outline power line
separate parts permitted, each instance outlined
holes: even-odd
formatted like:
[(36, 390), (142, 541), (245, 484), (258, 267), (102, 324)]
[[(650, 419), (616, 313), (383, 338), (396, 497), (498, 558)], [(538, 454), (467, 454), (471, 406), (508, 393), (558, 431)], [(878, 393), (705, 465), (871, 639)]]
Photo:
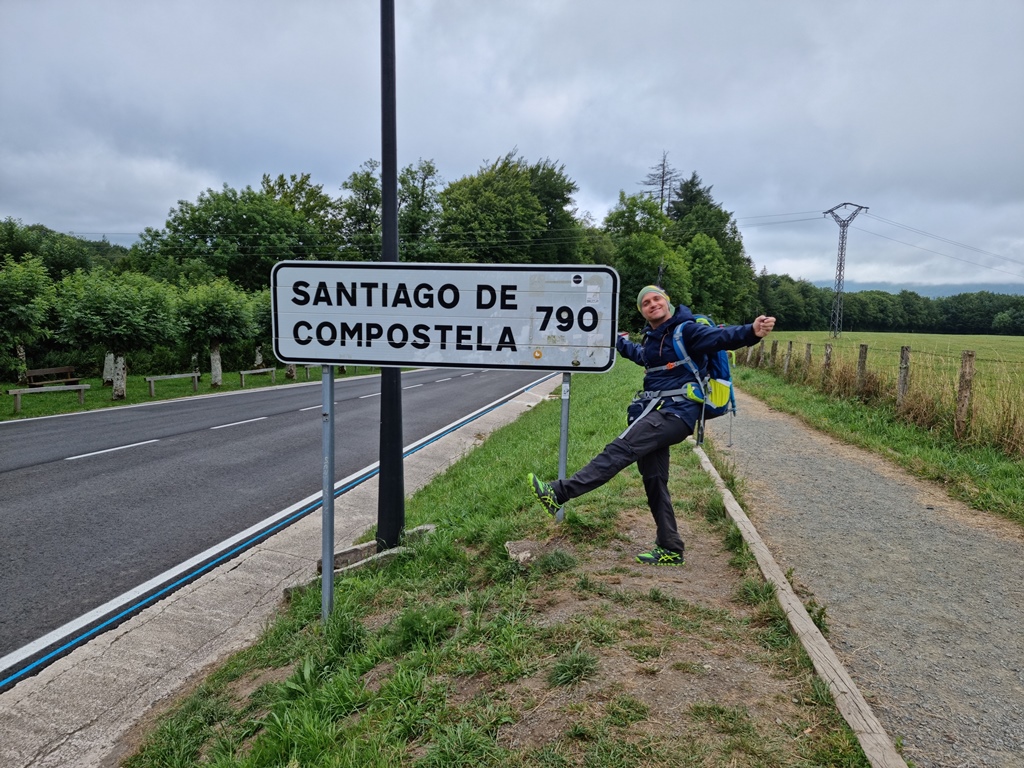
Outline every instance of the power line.
[[(797, 223), (807, 221), (821, 221), (820, 213), (818, 216), (807, 218), (785, 220), (783, 221), (765, 222), (754, 224), (749, 224), (743, 225), (743, 229), (747, 229), (755, 227), (771, 226), (775, 225)], [(753, 217), (756, 218), (764, 218), (762, 217)]]
[(873, 214), (866, 214), (867, 217), (919, 234), (953, 245), (985, 255), (1023, 265), (1024, 263), (969, 245), (965, 244), (903, 224), (883, 218)]
[[(820, 217), (820, 211), (804, 211), (800, 212), (796, 212), (780, 214), (773, 214), (753, 216), (749, 216), (735, 219), (741, 221), (751, 219), (770, 218), (774, 218), (786, 216), (794, 216), (801, 215), (816, 214), (816, 218)], [(808, 220), (806, 219), (801, 219), (800, 221)]]
[(1010, 275), (1019, 279), (1024, 278), (1024, 274), (1019, 274), (1011, 272), (994, 267), (936, 251), (913, 244), (902, 241), (864, 229), (860, 227), (854, 227), (854, 228), (880, 238), (885, 239), (910, 247), (969, 264), (986, 269)]

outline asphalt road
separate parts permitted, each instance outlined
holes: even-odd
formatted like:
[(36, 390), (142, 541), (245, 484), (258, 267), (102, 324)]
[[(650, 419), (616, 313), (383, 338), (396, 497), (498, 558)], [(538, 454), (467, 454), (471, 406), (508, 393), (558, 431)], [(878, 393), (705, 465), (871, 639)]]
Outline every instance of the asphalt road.
[[(322, 489), (322, 396), (319, 381), (23, 421), (0, 423), (0, 657), (20, 648)], [(410, 444), (541, 378), (544, 372), (526, 371), (428, 369), (403, 373), (403, 445)], [(379, 377), (337, 380), (335, 395), (336, 481), (377, 462), (379, 435)]]

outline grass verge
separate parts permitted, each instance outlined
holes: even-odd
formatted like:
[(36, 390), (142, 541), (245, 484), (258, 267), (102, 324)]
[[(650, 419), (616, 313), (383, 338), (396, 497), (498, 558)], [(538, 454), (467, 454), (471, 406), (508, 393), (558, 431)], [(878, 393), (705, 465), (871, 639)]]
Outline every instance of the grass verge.
[[(633, 556), (654, 534), (638, 474), (630, 470), (567, 508), (565, 523), (556, 524), (531, 503), (525, 481), (527, 470), (550, 478), (556, 471), (560, 404), (550, 400), (503, 429), (408, 500), (407, 525), (434, 523), (437, 530), (381, 570), (351, 573), (336, 579), (334, 614), (322, 624), (318, 581), (296, 594), (255, 645), (231, 657), (168, 712), (125, 764), (131, 768), (158, 766), (591, 766), (867, 766), (867, 761), (811, 667), (722, 512), (721, 498), (687, 446), (677, 448), (670, 480), (682, 531), (688, 542), (688, 565), (662, 568), (635, 564)], [(577, 467), (603, 447), (623, 418), (624, 406), (637, 384), (635, 367), (618, 365), (611, 373), (574, 380), (569, 467)], [(534, 557), (525, 565), (509, 557), (505, 543), (527, 541)]]

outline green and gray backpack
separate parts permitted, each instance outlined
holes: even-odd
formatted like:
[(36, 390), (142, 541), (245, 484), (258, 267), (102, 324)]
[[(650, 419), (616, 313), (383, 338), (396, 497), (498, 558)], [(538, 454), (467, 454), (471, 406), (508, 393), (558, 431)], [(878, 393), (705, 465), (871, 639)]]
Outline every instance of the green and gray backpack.
[[(735, 415), (736, 407), (733, 389), (729, 355), (724, 349), (708, 355), (707, 373), (703, 378), (698, 368), (686, 349), (682, 331), (686, 321), (675, 326), (672, 337), (673, 345), (681, 364), (686, 365), (698, 382), (686, 384), (685, 397), (696, 402), (703, 404), (703, 418), (714, 418), (731, 412)], [(693, 321), (715, 328), (715, 322), (706, 315), (696, 315)]]

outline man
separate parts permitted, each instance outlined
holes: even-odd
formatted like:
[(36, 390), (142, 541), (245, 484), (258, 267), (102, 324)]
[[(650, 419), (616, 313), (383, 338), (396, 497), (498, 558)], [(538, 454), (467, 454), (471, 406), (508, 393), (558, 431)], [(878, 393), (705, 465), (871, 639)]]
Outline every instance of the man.
[(637, 306), (647, 323), (643, 330), (641, 343), (631, 342), (626, 334), (620, 334), (616, 346), (620, 354), (645, 368), (644, 390), (627, 410), (627, 429), (588, 464), (569, 478), (546, 483), (530, 472), (528, 479), (536, 499), (552, 517), (565, 503), (606, 483), (620, 471), (635, 462), (641, 474), (657, 532), (654, 549), (636, 556), (637, 562), (658, 565), (681, 565), (684, 561), (684, 543), (679, 535), (668, 487), (670, 447), (681, 442), (691, 435), (701, 417), (702, 403), (694, 397), (694, 385), (700, 386), (690, 368), (682, 363), (672, 340), (673, 333), (680, 324), (684, 345), (703, 377), (706, 372), (708, 355), (721, 350), (732, 350), (755, 344), (774, 329), (775, 318), (761, 315), (748, 325), (715, 327), (696, 322), (690, 309), (681, 305), (677, 310), (661, 287), (651, 285), (642, 289), (637, 298)]

